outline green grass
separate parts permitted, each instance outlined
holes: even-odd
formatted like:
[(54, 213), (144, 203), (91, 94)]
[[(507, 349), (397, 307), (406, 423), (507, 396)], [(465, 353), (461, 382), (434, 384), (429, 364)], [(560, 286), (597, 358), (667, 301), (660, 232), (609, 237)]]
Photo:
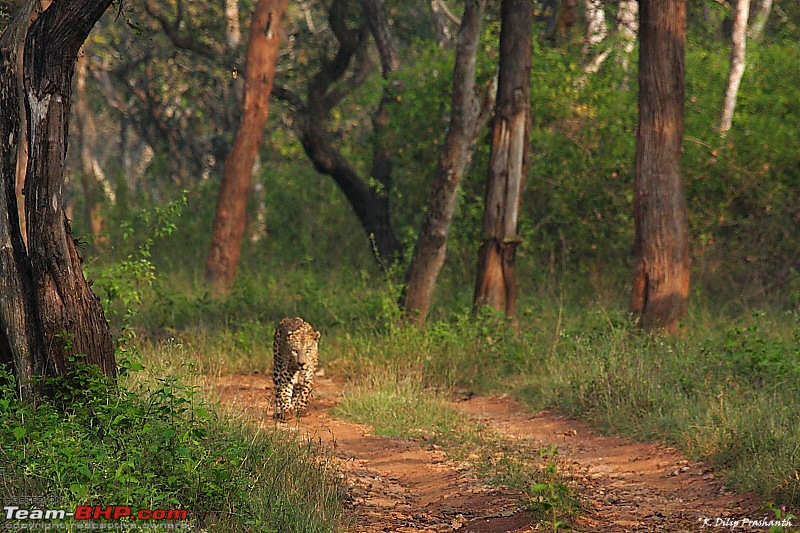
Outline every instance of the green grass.
[(163, 375), (156, 379), (125, 379), (118, 388), (90, 369), (80, 367), (68, 380), (55, 380), (49, 384), (55, 396), (33, 407), (16, 399), (12, 385), (0, 387), (0, 498), (9, 504), (24, 504), (33, 497), (53, 508), (73, 509), (78, 505), (128, 505), (136, 509), (186, 509), (193, 530), (228, 532), (336, 532), (344, 522), (345, 489), (326, 459), (326, 452), (312, 443), (299, 441), (278, 430), (258, 430), (235, 418), (223, 418), (182, 377)]
[[(154, 336), (175, 317), (175, 327), (169, 330), (179, 342), (163, 338), (149, 347), (155, 359), (191, 359), (205, 373), (263, 370), (270, 366), (272, 324), (278, 316), (299, 314), (322, 330), (321, 363), (329, 371), (358, 385), (347, 399), (353, 412), (360, 402), (364, 418), (395, 420), (397, 428), (435, 428), (442, 433), (453, 422), (437, 403), (445, 392), (457, 387), (480, 393), (509, 393), (534, 409), (552, 408), (589, 421), (602, 431), (671, 443), (691, 457), (710, 460), (736, 489), (756, 492), (780, 505), (800, 504), (800, 424), (800, 319), (796, 313), (768, 310), (741, 314), (695, 304), (676, 338), (645, 334), (631, 324), (620, 302), (600, 305), (589, 291), (557, 298), (551, 289), (522, 297), (519, 329), (509, 328), (502, 317), (489, 313), (474, 320), (465, 304), (459, 308), (457, 295), (450, 297), (451, 313), (433, 318), (424, 330), (403, 326), (396, 310), (397, 287), (363, 273), (339, 273), (318, 277), (308, 272), (286, 272), (287, 283), (278, 283), (272, 274), (251, 275), (228, 299), (211, 299), (199, 292), (182, 292), (141, 313), (144, 335)], [(368, 397), (357, 397), (361, 388), (370, 391)], [(416, 396), (418, 404), (401, 403)], [(276, 301), (289, 301), (285, 307), (276, 306)], [(387, 425), (382, 431), (402, 431)]]
[(455, 460), (469, 463), (480, 477), (490, 482), (518, 490), (527, 508), (554, 532), (573, 519), (578, 512), (577, 497), (569, 487), (553, 459), (557, 452), (553, 449), (531, 450), (503, 438), (483, 425), (448, 405), (446, 393), (424, 385), (422, 376), (412, 368), (383, 368), (363, 377), (348, 386), (333, 413), (349, 420), (372, 426), (374, 434), (387, 436), (422, 439), (431, 444), (440, 446)]

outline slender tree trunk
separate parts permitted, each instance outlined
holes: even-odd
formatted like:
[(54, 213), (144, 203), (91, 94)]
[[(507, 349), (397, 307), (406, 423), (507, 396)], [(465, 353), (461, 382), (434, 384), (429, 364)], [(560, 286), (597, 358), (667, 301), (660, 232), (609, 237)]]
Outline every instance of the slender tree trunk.
[(448, 18), (441, 0), (431, 0), (430, 4), (435, 30), (438, 45), (441, 47), (446, 47), (450, 45), (453, 39), (452, 33), (448, 24)]
[(88, 62), (85, 51), (79, 57), (76, 64), (75, 103), (76, 135), (80, 153), (81, 166), (80, 179), (84, 194), (85, 207), (95, 247), (104, 248), (108, 246), (108, 237), (104, 235), (105, 223), (103, 200), (105, 195), (101, 186), (101, 182), (107, 182), (94, 155), (96, 140), (96, 129), (89, 105), (86, 87), (86, 80), (88, 68)]
[[(622, 52), (620, 61), (624, 71), (627, 72), (629, 65), (629, 58), (634, 49), (639, 29), (638, 17), (639, 13), (639, 4), (638, 0), (620, 0), (617, 18), (617, 29), (622, 41)], [(627, 88), (627, 74), (623, 88)]]
[(749, 35), (752, 39), (759, 40), (762, 38), (768, 19), (772, 9), (773, 0), (762, 0), (758, 9), (755, 15), (749, 31)]
[(225, 0), (226, 35), (226, 42), (229, 49), (236, 49), (240, 43), (241, 37), (239, 18), (239, 13), (238, 0)]
[(533, 4), (530, 0), (503, 0), (501, 9), (500, 61), (497, 103), (493, 126), (491, 149), (482, 231), (483, 243), (479, 251), (474, 303), (474, 309), (487, 305), (513, 318), (517, 310), (517, 289), (515, 269), (515, 254), (519, 240), (517, 228), (526, 168), (530, 105), (529, 89), (531, 72)]
[[(381, 210), (389, 215), (390, 209), (390, 198), (393, 169), (391, 147), (392, 132), (389, 127), (390, 117), (388, 108), (394, 99), (389, 79), (390, 74), (399, 69), (400, 65), (399, 55), (382, 3), (378, 0), (361, 0), (361, 5), (372, 35), (378, 49), (380, 58), (382, 75), (385, 81), (380, 102), (372, 117), (373, 133), (373, 150), (370, 177), (381, 186), (374, 192), (381, 204)], [(396, 255), (389, 261), (381, 266), (388, 266), (397, 259)], [(388, 253), (398, 255), (399, 249)], [(380, 261), (385, 262), (384, 256), (379, 255)]]
[(746, 60), (746, 48), (747, 26), (749, 16), (750, 0), (738, 0), (732, 35), (732, 51), (727, 85), (724, 100), (720, 126), (720, 133), (724, 137), (731, 127), (739, 88), (745, 70)]
[(668, 331), (677, 331), (679, 320), (686, 314), (689, 286), (689, 258), (688, 229), (684, 188), (681, 172), (681, 158), (684, 102), (685, 52), (685, 0), (642, 0), (639, 60), (639, 122), (637, 138), (634, 207), (635, 236), (634, 245), (634, 266), (630, 310), (644, 328), (662, 328)]
[(256, 6), (250, 30), (247, 56), (246, 75), (241, 122), (233, 147), (225, 163), (216, 214), (211, 247), (206, 263), (206, 274), (216, 293), (229, 292), (240, 258), (242, 240), (246, 224), (246, 210), (253, 166), (263, 136), (263, 132), (268, 116), (268, 98), (272, 88), (278, 51), (280, 22), (287, 0), (259, 0)]
[(406, 282), (400, 304), (408, 320), (420, 326), (425, 323), (431, 302), (436, 282), (446, 256), (446, 241), (455, 208), (458, 187), (468, 160), (470, 144), (478, 123), (479, 111), (475, 85), (476, 55), (480, 40), (481, 25), (486, 0), (465, 0), (465, 8), (457, 38), (454, 69), (450, 123), (435, 173), (427, 211), (423, 221), (410, 265), (406, 275)]
[(583, 50), (583, 55), (588, 54), (589, 50), (594, 46), (601, 43), (606, 37), (608, 33), (605, 21), (605, 12), (603, 4), (603, 0), (584, 0), (584, 15), (587, 25), (586, 38)]

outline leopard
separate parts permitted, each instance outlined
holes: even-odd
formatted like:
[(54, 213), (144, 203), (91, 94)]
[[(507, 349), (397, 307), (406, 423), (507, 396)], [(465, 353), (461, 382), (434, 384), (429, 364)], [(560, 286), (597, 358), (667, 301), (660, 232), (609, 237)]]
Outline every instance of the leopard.
[(318, 347), (321, 334), (302, 318), (283, 318), (276, 327), (273, 346), (273, 376), (275, 395), (275, 409), (273, 417), (277, 420), (284, 421), (288, 413), (293, 413), (298, 417), (305, 415), (314, 384), (314, 380), (318, 365)]

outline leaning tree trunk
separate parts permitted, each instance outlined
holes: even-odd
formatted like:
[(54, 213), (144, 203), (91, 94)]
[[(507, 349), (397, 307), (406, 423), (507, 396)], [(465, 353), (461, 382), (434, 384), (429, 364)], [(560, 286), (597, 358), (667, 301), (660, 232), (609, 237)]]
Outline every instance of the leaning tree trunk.
[(754, 17), (749, 30), (749, 36), (755, 40), (760, 40), (763, 36), (764, 31), (772, 8), (773, 0), (762, 0), (760, 5)]
[(749, 16), (750, 0), (738, 0), (732, 35), (732, 49), (728, 80), (724, 100), (720, 126), (720, 133), (724, 137), (731, 128), (739, 88), (744, 73), (746, 60), (746, 48), (747, 26)]
[(532, 38), (533, 4), (530, 0), (503, 0), (501, 10), (500, 58), (497, 102), (492, 132), (491, 151), (482, 229), (482, 245), (479, 252), (474, 302), (474, 309), (487, 305), (513, 318), (517, 310), (517, 288), (515, 270), (515, 256), (519, 238), (517, 232), (518, 220), (525, 175), (528, 138), (530, 101), (529, 91), (532, 53)]
[(450, 123), (435, 173), (428, 206), (406, 276), (406, 281), (400, 304), (407, 319), (418, 326), (425, 323), (436, 283), (446, 255), (446, 241), (454, 212), (459, 184), (468, 160), (470, 143), (478, 123), (479, 111), (475, 85), (476, 55), (480, 39), (481, 23), (486, 2), (482, 0), (466, 0), (464, 13), (458, 34), (454, 68)]
[(250, 29), (241, 122), (232, 149), (224, 165), (222, 182), (217, 207), (211, 247), (206, 263), (206, 274), (216, 293), (225, 293), (230, 290), (240, 257), (242, 240), (246, 224), (246, 210), (250, 187), (250, 179), (269, 113), (268, 100), (272, 88), (278, 51), (280, 21), (288, 0), (258, 0)]
[(685, 0), (642, 0), (639, 60), (639, 122), (637, 138), (634, 207), (635, 236), (634, 245), (634, 268), (630, 310), (644, 328), (662, 328), (668, 331), (675, 331), (687, 308), (689, 285), (689, 260), (688, 229), (684, 188), (681, 173), (681, 157), (684, 101), (685, 19)]

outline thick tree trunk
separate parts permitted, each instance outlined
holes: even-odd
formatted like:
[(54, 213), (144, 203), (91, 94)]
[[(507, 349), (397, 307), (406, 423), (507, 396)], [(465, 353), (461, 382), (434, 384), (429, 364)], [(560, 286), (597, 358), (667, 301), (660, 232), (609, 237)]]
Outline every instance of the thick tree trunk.
[(750, 0), (738, 0), (732, 33), (732, 49), (728, 80), (724, 100), (720, 126), (720, 133), (724, 137), (731, 127), (739, 88), (744, 73), (746, 62), (746, 48), (747, 26), (749, 16)]
[(0, 138), (5, 139), (0, 144), (0, 296), (0, 364), (10, 364), (16, 379), (21, 396), (29, 400), (33, 394), (30, 379), (33, 375), (42, 373), (45, 356), (41, 339), (39, 318), (35, 311), (31, 269), (21, 231), (17, 197), (17, 171), (18, 149), (22, 149), (21, 112), (22, 76), (18, 66), (33, 2), (29, 2), (27, 8), (21, 11), (0, 37)]
[(503, 0), (501, 10), (500, 58), (497, 104), (493, 125), (491, 152), (482, 230), (483, 243), (479, 251), (474, 303), (474, 309), (487, 305), (513, 318), (517, 310), (517, 287), (515, 273), (515, 254), (519, 239), (517, 234), (518, 220), (525, 177), (529, 122), (529, 92), (532, 50), (533, 1), (527, 0)]
[(634, 206), (635, 237), (634, 244), (634, 266), (630, 310), (644, 328), (662, 328), (668, 331), (675, 331), (687, 308), (689, 285), (689, 258), (688, 229), (684, 188), (681, 173), (681, 156), (683, 123), (685, 62), (685, 0), (642, 0), (639, 61), (639, 121), (637, 141)]
[(450, 124), (435, 173), (428, 207), (406, 276), (406, 282), (400, 304), (407, 319), (418, 326), (425, 324), (436, 282), (446, 256), (446, 241), (455, 208), (458, 188), (469, 157), (469, 148), (478, 122), (479, 112), (475, 84), (476, 55), (480, 39), (481, 23), (486, 4), (485, 0), (466, 0), (464, 13), (458, 34), (454, 68)]
[(26, 176), (26, 211), (28, 223), (28, 244), (33, 277), (34, 297), (42, 328), (47, 373), (63, 374), (68, 370), (70, 357), (76, 354), (84, 355), (83, 362), (97, 365), (106, 375), (113, 376), (116, 372), (111, 335), (99, 300), (91, 291), (82, 273), (81, 264), (63, 208), (64, 167), (73, 71), (78, 52), (94, 24), (110, 4), (111, 0), (78, 0), (70, 2), (54, 2), (29, 28), (25, 43), (24, 78), (28, 124), (29, 161)]
[(206, 274), (216, 293), (229, 292), (240, 258), (242, 240), (246, 224), (246, 210), (250, 187), (252, 169), (263, 137), (263, 132), (268, 116), (268, 98), (272, 88), (278, 51), (280, 22), (287, 0), (259, 0), (254, 13), (249, 36), (244, 94), (241, 122), (233, 147), (225, 163), (216, 214), (211, 247), (206, 263)]

